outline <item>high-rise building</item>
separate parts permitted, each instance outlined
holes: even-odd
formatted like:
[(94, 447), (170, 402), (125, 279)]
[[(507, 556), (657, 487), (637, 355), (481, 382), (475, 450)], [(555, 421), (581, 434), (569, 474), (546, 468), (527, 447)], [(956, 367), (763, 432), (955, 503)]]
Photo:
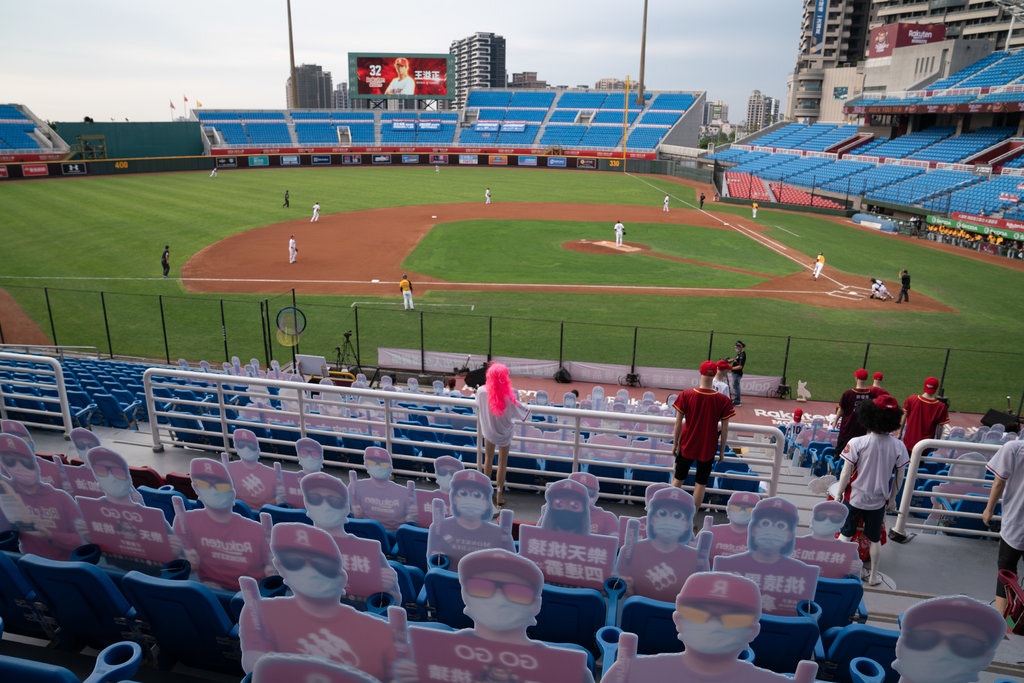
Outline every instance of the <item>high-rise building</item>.
[[(873, 29), (890, 24), (945, 25), (945, 39), (988, 41), (998, 49), (1024, 47), (1024, 20), (1013, 23), (1010, 4), (1019, 15), (1022, 9), (1016, 0), (919, 0), (802, 0), (804, 5), (796, 64), (787, 85), (786, 119), (812, 123), (823, 117), (834, 120), (836, 93), (847, 93), (851, 96), (859, 91), (863, 79), (848, 70), (858, 66), (868, 56), (869, 38)], [(934, 81), (956, 66), (951, 59), (927, 77)]]
[[(600, 91), (625, 91), (626, 83), (622, 79), (616, 78), (602, 78), (597, 81), (594, 86), (594, 89)], [(636, 88), (635, 83), (631, 87)]]
[(344, 82), (338, 84), (335, 88), (334, 92), (333, 107), (336, 109), (349, 109), (351, 106), (351, 99), (349, 95), (348, 83)]
[(746, 125), (746, 132), (752, 133), (774, 123), (779, 120), (780, 102), (777, 98), (764, 95), (758, 90), (754, 90), (748, 99)]
[(453, 57), (455, 72), (455, 91), (454, 108), (462, 109), (467, 101), (470, 88), (505, 88), (507, 83), (506, 62), (506, 42), (504, 37), (491, 33), (478, 32), (469, 37), (452, 41), (449, 52)]
[(702, 124), (705, 125), (720, 124), (728, 121), (728, 105), (723, 101), (722, 100), (710, 101), (705, 103), (704, 114)]
[(293, 103), (291, 95), (291, 77), (286, 80), (286, 95), (287, 109), (314, 109), (321, 108), (328, 109), (335, 106), (335, 95), (333, 89), (331, 72), (325, 72), (320, 65), (304, 64), (296, 67), (296, 93), (297, 101)]

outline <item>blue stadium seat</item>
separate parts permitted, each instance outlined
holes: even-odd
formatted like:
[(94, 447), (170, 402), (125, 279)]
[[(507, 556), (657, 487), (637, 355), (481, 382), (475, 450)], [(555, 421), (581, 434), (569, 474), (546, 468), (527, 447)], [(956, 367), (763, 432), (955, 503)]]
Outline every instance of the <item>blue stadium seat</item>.
[[(132, 683), (130, 680), (137, 672), (142, 660), (142, 648), (135, 642), (123, 641), (108, 646), (98, 653), (92, 673), (84, 683)], [(21, 683), (80, 683), (79, 677), (71, 671), (61, 666), (0, 654), (0, 680)]]
[(822, 610), (818, 619), (819, 630), (823, 633), (835, 627), (843, 627), (855, 621), (863, 623), (869, 616), (863, 601), (864, 589), (860, 577), (850, 577), (839, 579), (819, 577), (816, 586), (814, 601)]
[(755, 656), (754, 662), (757, 666), (779, 673), (794, 673), (800, 661), (817, 659), (824, 655), (817, 623), (813, 619), (801, 616), (793, 617), (762, 615), (760, 619), (760, 632), (750, 644)]
[(890, 630), (867, 625), (854, 623), (841, 628), (828, 631), (823, 637), (825, 648), (824, 664), (822, 668), (822, 676), (840, 683), (854, 683), (850, 673), (850, 663), (858, 657), (866, 657), (881, 665), (885, 671), (885, 683), (897, 683), (901, 676), (890, 667), (895, 657), (895, 649), (899, 634), (899, 630)]
[(0, 618), (6, 631), (15, 634), (49, 640), (54, 640), (57, 625), (47, 606), (13, 560), (6, 553), (0, 552)]
[(171, 669), (177, 662), (203, 669), (241, 675), (241, 652), (238, 639), (238, 628), (213, 592), (206, 586), (196, 581), (163, 579), (132, 571), (124, 576), (121, 583), (124, 594), (137, 609), (139, 617), (147, 624), (150, 633), (156, 640), (158, 651), (158, 666), (162, 669)]
[(635, 595), (626, 599), (622, 606), (620, 624), (622, 631), (633, 633), (638, 636), (638, 654), (656, 654), (664, 652), (682, 652), (683, 644), (678, 640), (676, 627), (672, 619), (674, 604)]
[(59, 626), (59, 639), (61, 647), (77, 650), (85, 646), (100, 649), (122, 640), (140, 640), (135, 610), (105, 571), (94, 565), (78, 561), (59, 561), (28, 554), (18, 559), (18, 566), (46, 604)]

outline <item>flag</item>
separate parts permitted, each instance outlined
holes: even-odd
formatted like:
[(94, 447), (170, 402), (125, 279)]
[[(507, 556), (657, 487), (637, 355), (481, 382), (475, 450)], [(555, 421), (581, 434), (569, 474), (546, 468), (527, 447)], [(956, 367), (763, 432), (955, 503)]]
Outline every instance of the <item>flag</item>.
[(169, 102), (171, 110), (176, 109), (176, 108), (172, 100), (170, 101)]
[(189, 101), (187, 96), (184, 96), (183, 94), (183, 101), (187, 103)]

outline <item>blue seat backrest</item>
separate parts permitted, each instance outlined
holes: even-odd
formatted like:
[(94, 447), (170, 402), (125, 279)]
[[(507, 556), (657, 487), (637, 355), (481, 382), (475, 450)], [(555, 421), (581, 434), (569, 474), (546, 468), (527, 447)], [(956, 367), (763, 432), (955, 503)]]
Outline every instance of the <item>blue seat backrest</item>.
[(820, 635), (817, 623), (812, 619), (805, 617), (790, 617), (767, 615), (762, 615), (760, 622), (760, 631), (750, 645), (755, 654), (754, 662), (758, 667), (768, 669), (777, 673), (794, 673), (800, 660), (814, 660), (815, 651), (820, 644)]
[(135, 612), (108, 574), (97, 566), (85, 562), (53, 560), (29, 554), (21, 557), (18, 562), (19, 567), (47, 605), (60, 626), (63, 645), (80, 648), (84, 644), (99, 649), (126, 638), (131, 632)]
[(596, 656), (600, 656), (600, 649), (596, 641), (596, 631), (605, 625), (607, 609), (604, 597), (599, 591), (588, 588), (571, 588), (545, 585), (543, 589), (541, 609), (537, 617), (537, 624), (528, 628), (528, 635), (532, 638), (554, 643), (575, 643), (585, 647)]
[(428, 570), (427, 561), (427, 552), (428, 530), (420, 527), (408, 524), (403, 524), (396, 530), (396, 557), (403, 563), (420, 569), (424, 573)]
[(4, 629), (9, 633), (48, 639), (53, 629), (45, 625), (49, 614), (44, 606), (38, 605), (38, 597), (35, 591), (16, 564), (6, 553), (0, 552), (0, 619), (2, 619)]
[[(822, 611), (818, 621), (819, 631), (823, 633), (832, 627), (842, 627), (851, 623), (857, 616), (860, 609), (864, 593), (863, 582), (859, 579), (853, 577), (849, 578), (835, 579), (820, 577), (817, 582), (814, 602), (820, 606)], [(859, 616), (862, 620), (867, 617), (866, 611)]]
[(672, 618), (675, 606), (670, 603), (634, 595), (625, 600), (622, 607), (620, 625), (622, 630), (636, 634), (638, 638), (638, 654), (655, 654), (663, 652), (682, 652), (683, 644), (678, 640), (676, 628)]
[(122, 578), (122, 589), (126, 597), (136, 606), (140, 618), (148, 625), (150, 633), (156, 638), (161, 659), (159, 663), (162, 668), (169, 668), (179, 661), (189, 666), (241, 675), (240, 653), (237, 628), (214, 593), (204, 585), (196, 581), (164, 579), (132, 571)]
[(441, 569), (433, 569), (427, 573), (424, 579), (424, 585), (426, 596), (427, 616), (454, 628), (469, 628), (473, 626), (473, 622), (463, 611), (465, 606), (457, 572)]
[(826, 652), (826, 666), (833, 672), (834, 680), (844, 683), (852, 683), (849, 668), (850, 661), (857, 657), (866, 657), (880, 664), (886, 671), (885, 683), (897, 683), (900, 677), (892, 668), (891, 664), (895, 657), (895, 649), (900, 631), (884, 629), (864, 624), (854, 623), (840, 629), (832, 640)]

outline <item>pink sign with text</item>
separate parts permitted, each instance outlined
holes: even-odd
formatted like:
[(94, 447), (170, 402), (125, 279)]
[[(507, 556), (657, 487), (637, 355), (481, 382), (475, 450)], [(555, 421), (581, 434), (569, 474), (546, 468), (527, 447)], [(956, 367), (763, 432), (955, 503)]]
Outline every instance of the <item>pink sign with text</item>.
[(175, 559), (175, 554), (169, 542), (170, 530), (163, 513), (158, 509), (141, 506), (112, 504), (95, 498), (77, 497), (77, 501), (86, 521), (89, 541), (99, 546), (105, 555), (128, 558), (138, 561), (144, 561), (158, 566)]
[(520, 529), (520, 549), (519, 554), (535, 562), (543, 573), (547, 583), (602, 589), (606, 580), (613, 575), (618, 542), (617, 537), (589, 534), (577, 534), (546, 529), (530, 525), (522, 525)]

